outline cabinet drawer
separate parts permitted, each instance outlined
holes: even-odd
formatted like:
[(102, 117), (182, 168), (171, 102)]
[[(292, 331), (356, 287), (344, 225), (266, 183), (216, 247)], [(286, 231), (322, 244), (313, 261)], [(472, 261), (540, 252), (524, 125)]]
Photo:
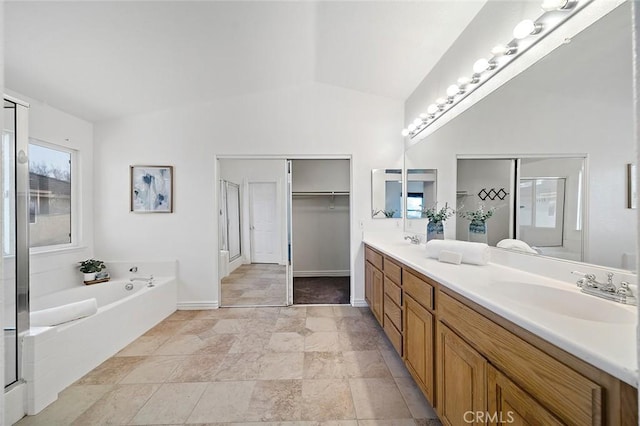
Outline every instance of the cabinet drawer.
[(394, 326), (392, 322), (389, 317), (385, 315), (383, 328), (390, 341), (400, 356), (404, 355), (403, 354), (403, 340), (402, 335)]
[(383, 256), (379, 253), (375, 251), (367, 246), (365, 246), (365, 260), (369, 261), (370, 263), (380, 270), (384, 269), (383, 268)]
[(433, 286), (428, 283), (424, 280), (406, 270), (403, 270), (403, 285), (405, 292), (411, 296), (412, 298), (423, 306), (429, 309), (434, 309), (433, 300), (433, 294), (434, 290)]
[(385, 275), (384, 282), (384, 290), (385, 294), (389, 296), (390, 299), (394, 301), (397, 306), (402, 306), (402, 289), (398, 286)]
[(402, 271), (401, 266), (390, 259), (384, 256), (383, 263), (383, 269), (385, 276), (392, 280), (395, 284), (402, 286)]
[(454, 330), (515, 383), (567, 424), (578, 424), (591, 425), (602, 424), (603, 407), (602, 402), (603, 395), (602, 388), (564, 364), (445, 293), (441, 291), (438, 297), (440, 320), (445, 323)]
[(393, 324), (398, 330), (402, 331), (402, 313), (401, 308), (388, 297), (386, 294), (384, 300), (384, 305), (385, 321), (390, 320)]

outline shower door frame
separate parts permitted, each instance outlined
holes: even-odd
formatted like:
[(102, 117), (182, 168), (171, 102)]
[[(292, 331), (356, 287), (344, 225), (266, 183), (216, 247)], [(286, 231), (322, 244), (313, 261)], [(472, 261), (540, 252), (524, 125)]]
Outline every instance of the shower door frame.
[(22, 335), (28, 331), (30, 326), (29, 319), (29, 194), (28, 129), (28, 114), (29, 104), (4, 94), (4, 101), (11, 103), (15, 106), (14, 129), (15, 157), (15, 212), (16, 218), (15, 263), (16, 267), (15, 276), (16, 293), (15, 297), (16, 309), (16, 380), (11, 383), (5, 385), (5, 393), (23, 382), (22, 373), (22, 347), (19, 343)]

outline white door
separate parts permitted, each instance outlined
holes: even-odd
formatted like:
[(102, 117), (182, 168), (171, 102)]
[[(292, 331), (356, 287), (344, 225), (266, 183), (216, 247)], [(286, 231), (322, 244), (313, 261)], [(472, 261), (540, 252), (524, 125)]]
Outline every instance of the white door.
[(280, 259), (280, 248), (281, 242), (279, 228), (279, 219), (277, 216), (277, 185), (274, 181), (264, 183), (249, 183), (250, 201), (250, 215), (251, 263), (278, 263)]

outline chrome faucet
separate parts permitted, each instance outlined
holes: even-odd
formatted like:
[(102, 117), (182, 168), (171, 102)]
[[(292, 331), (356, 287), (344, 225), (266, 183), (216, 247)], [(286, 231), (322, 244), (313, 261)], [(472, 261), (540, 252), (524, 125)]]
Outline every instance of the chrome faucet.
[(129, 281), (132, 283), (136, 281), (142, 281), (146, 282), (149, 287), (150, 287), (154, 286), (153, 282), (154, 278), (152, 274), (148, 276), (136, 276), (130, 277)]
[(577, 280), (577, 286), (580, 287), (582, 292), (609, 300), (612, 300), (621, 303), (635, 305), (637, 304), (637, 300), (628, 282), (622, 281), (617, 288), (613, 281), (614, 273), (607, 273), (607, 282), (599, 282), (594, 274), (577, 271), (570, 272), (575, 275), (580, 275), (583, 277)]
[(413, 235), (411, 236), (406, 236), (405, 235), (404, 240), (408, 240), (413, 244), (420, 244), (420, 237), (417, 235)]

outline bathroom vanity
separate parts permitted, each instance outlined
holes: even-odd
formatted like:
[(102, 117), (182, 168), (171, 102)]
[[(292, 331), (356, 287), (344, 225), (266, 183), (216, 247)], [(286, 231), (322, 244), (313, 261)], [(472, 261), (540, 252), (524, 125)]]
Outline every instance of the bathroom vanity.
[[(619, 305), (583, 294), (568, 284), (492, 263), (485, 266), (445, 264), (426, 257), (422, 246), (365, 235), (365, 299), (414, 379), (445, 425), (513, 423), (517, 424), (638, 425), (635, 340), (636, 312), (634, 307)], [(585, 302), (585, 311), (571, 306)]]

